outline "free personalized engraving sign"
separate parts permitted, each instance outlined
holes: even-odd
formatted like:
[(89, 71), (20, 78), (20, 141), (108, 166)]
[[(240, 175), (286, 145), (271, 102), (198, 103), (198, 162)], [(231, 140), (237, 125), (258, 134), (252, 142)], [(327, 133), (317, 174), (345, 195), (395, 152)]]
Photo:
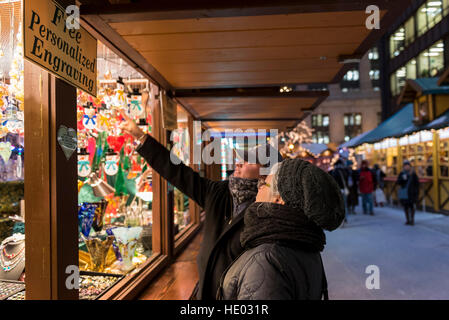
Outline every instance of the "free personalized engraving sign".
[(74, 86), (94, 96), (97, 94), (97, 40), (82, 27), (76, 28), (68, 28), (66, 22), (68, 18), (73, 19), (73, 17), (68, 15), (63, 7), (51, 0), (24, 0), (24, 20), (23, 24), (24, 32), (24, 56), (28, 59), (36, 63), (53, 74), (65, 80)]

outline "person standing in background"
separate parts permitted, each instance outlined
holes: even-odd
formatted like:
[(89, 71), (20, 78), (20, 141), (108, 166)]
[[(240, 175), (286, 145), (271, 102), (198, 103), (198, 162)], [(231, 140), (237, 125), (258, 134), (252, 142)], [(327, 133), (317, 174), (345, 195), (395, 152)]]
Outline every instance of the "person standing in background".
[(374, 215), (373, 210), (373, 194), (374, 188), (376, 181), (375, 176), (369, 167), (367, 160), (362, 160), (359, 178), (359, 187), (362, 198), (362, 205), (364, 214)]
[(358, 196), (359, 198), (358, 189), (358, 182), (359, 178), (358, 175), (358, 171), (352, 169), (353, 163), (350, 159), (346, 162), (347, 167), (346, 169), (348, 173), (348, 184), (349, 194), (347, 198), (347, 204), (348, 214), (356, 214), (355, 209), (355, 207), (359, 205)]
[(348, 172), (344, 166), (342, 159), (338, 159), (335, 163), (335, 169), (331, 170), (330, 174), (334, 179), (337, 183), (340, 189), (343, 198), (345, 209), (345, 215), (344, 222), (347, 222), (346, 213), (348, 212), (347, 201), (350, 192), (348, 186)]
[(402, 205), (403, 206), (406, 218), (406, 225), (414, 225), (415, 205), (418, 199), (419, 193), (419, 181), (418, 177), (415, 172), (412, 168), (411, 164), (407, 159), (403, 163), (403, 169), (399, 175), (396, 183), (400, 186), (398, 192), (398, 196)]
[(376, 208), (378, 205), (382, 207), (383, 207), (385, 202), (386, 202), (386, 198), (383, 190), (385, 185), (384, 179), (386, 175), (379, 166), (378, 164), (375, 164), (373, 168), (374, 173), (376, 178), (376, 182), (374, 187), (375, 191), (374, 193), (375, 203)]

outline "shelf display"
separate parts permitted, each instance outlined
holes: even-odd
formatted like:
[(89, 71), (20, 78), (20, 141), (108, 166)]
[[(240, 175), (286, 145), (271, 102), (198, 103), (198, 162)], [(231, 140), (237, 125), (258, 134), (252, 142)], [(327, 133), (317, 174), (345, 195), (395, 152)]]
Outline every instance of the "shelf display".
[(449, 139), (441, 139), (440, 142), (439, 155), (440, 173), (440, 177), (449, 177)]
[(6, 299), (14, 296), (18, 293), (20, 292), (24, 292), (25, 288), (25, 284), (23, 282), (13, 281), (0, 280), (0, 300), (6, 300)]
[[(135, 151), (136, 145), (131, 136), (123, 133), (119, 127), (122, 122), (121, 111), (125, 112), (150, 134), (152, 129), (151, 94), (148, 81), (130, 67), (103, 45), (99, 42), (98, 53), (98, 96), (96, 98), (78, 90), (77, 108), (78, 156), (78, 197), (79, 207), (78, 211), (79, 227), (79, 257), (81, 270), (125, 275), (133, 272), (152, 255), (152, 169), (147, 166), (144, 159)], [(80, 297), (84, 295), (90, 297), (97, 292), (91, 288), (92, 293), (80, 293)]]
[(111, 274), (96, 273), (90, 272), (80, 274), (79, 287), (79, 300), (94, 300), (100, 297), (113, 286), (116, 282), (122, 278), (122, 276)]
[(401, 147), (403, 159), (408, 159), (411, 163), (419, 177), (433, 177), (433, 142), (431, 141), (416, 143)]

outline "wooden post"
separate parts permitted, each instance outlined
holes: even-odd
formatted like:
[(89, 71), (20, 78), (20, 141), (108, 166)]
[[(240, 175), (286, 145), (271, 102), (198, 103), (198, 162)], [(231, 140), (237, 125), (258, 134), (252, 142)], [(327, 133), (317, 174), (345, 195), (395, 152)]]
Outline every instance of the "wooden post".
[(440, 188), (439, 181), (440, 175), (439, 146), (440, 142), (439, 141), (439, 135), (437, 131), (436, 130), (432, 130), (433, 136), (433, 155), (432, 153), (433, 159), (433, 195), (434, 209), (437, 213), (440, 209)]
[(57, 140), (57, 132), (61, 125), (75, 129), (77, 125), (76, 112), (76, 88), (48, 73), (30, 62), (25, 61), (25, 144), (26, 148), (25, 167), (26, 253), (26, 299), (78, 299), (78, 290), (66, 288), (66, 268), (71, 265), (78, 266), (78, 230), (77, 207), (77, 159), (76, 150), (68, 160), (65, 155)]

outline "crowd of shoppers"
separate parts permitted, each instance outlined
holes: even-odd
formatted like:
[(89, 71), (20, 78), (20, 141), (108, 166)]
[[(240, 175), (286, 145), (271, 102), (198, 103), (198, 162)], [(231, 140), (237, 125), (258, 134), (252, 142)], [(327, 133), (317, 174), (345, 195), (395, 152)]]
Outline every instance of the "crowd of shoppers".
[[(361, 166), (359, 170), (352, 170), (353, 161), (346, 161), (345, 167), (345, 160), (339, 159), (334, 163), (334, 169), (329, 172), (336, 181), (344, 198), (346, 214), (356, 214), (355, 208), (358, 204), (359, 194), (362, 200), (362, 204), (363, 214), (374, 215), (374, 206), (378, 206), (383, 207), (386, 202), (386, 198), (384, 192), (386, 175), (376, 163), (371, 170), (367, 160), (361, 161)], [(396, 182), (398, 186), (398, 198), (404, 209), (406, 220), (406, 225), (414, 225), (415, 205), (418, 200), (419, 190), (419, 178), (408, 160), (403, 161), (403, 169), (399, 175)], [(347, 222), (346, 215), (344, 221)]]

